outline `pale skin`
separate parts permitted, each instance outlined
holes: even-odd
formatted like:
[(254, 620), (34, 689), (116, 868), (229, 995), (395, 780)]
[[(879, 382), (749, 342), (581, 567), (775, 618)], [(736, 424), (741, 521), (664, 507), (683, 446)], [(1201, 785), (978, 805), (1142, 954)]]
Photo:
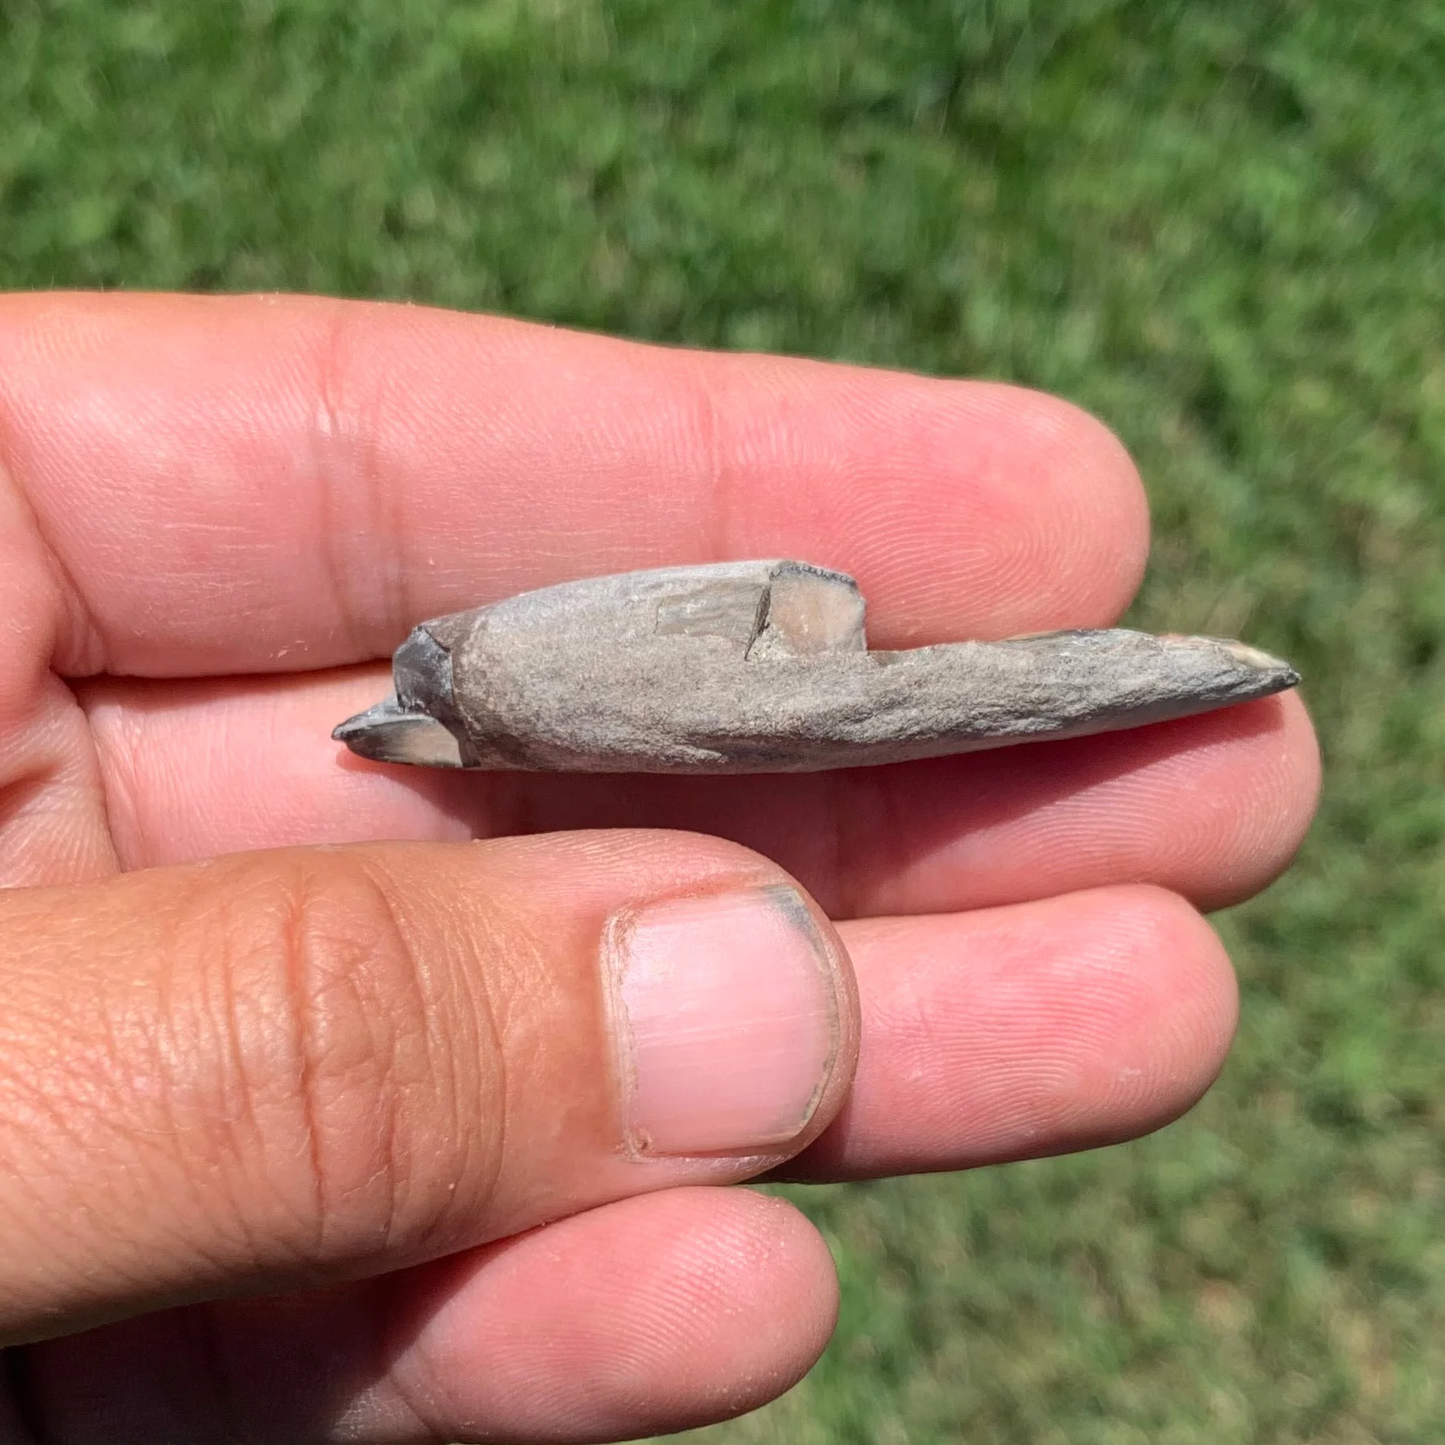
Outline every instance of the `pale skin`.
[[(389, 654), (413, 622), (575, 576), (730, 557), (802, 556), (858, 576), (878, 648), (1113, 623), (1139, 583), (1149, 542), (1143, 489), (1127, 455), (1103, 427), (1067, 404), (1018, 389), (784, 360), (671, 351), (487, 318), (310, 299), (21, 296), (0, 300), (0, 880), (0, 1239), (0, 1340), (9, 1345), (0, 1442), (595, 1440), (681, 1428), (758, 1406), (800, 1377), (828, 1339), (837, 1295), (826, 1247), (789, 1205), (723, 1184), (762, 1174), (827, 1181), (959, 1168), (1098, 1145), (1158, 1128), (1194, 1103), (1221, 1067), (1236, 1019), (1234, 976), (1201, 911), (1250, 897), (1284, 868), (1309, 824), (1319, 777), (1313, 732), (1296, 694), (1135, 732), (850, 774), (698, 780), (437, 774), (367, 765), (329, 739), (330, 727), (386, 692)], [(810, 896), (823, 934), (837, 1043), (814, 1110), (792, 1135), (739, 1156), (638, 1157), (623, 1137), (598, 942), (627, 910), (784, 886), (791, 876)]]

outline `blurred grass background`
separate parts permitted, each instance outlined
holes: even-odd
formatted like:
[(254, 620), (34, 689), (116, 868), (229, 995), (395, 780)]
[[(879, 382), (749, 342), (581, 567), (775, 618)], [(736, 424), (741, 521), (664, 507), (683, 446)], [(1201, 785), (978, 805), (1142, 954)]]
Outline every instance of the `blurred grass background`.
[(1301, 663), (1327, 748), (1328, 797), (1300, 865), (1263, 899), (1221, 920), (1243, 977), (1243, 1037), (1220, 1088), (1188, 1120), (1138, 1145), (1071, 1160), (798, 1195), (833, 1243), (846, 1290), (839, 1336), (813, 1377), (776, 1407), (711, 1433), (713, 1441), (867, 1442), (1433, 1442), (1445, 1438), (1445, 950), (1445, 656), (1445, 6), (1438, 0), (972, 0), (240, 0), (227, 6), (9, 0), (0, 5), (0, 285), (306, 289), (492, 309), (670, 341), (788, 351), (1025, 382), (1063, 393), (1102, 415), (1131, 445), (1153, 494), (1159, 539), (1137, 620), (1248, 637)]

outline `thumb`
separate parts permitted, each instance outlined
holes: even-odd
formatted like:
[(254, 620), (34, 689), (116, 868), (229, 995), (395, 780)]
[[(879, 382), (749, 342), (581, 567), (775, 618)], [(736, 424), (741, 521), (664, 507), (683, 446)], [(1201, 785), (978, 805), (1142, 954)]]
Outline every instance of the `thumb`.
[(475, 1245), (617, 1197), (679, 1184), (734, 1181), (771, 1168), (816, 1138), (838, 1108), (856, 1062), (858, 1022), (851, 968), (831, 925), (783, 872), (759, 857), (719, 840), (681, 833), (595, 832), (452, 846), (400, 844), (245, 855), (86, 885), (0, 893), (0, 1344), (65, 1333), (120, 1315), (238, 1291), (271, 1290), (384, 1271)]

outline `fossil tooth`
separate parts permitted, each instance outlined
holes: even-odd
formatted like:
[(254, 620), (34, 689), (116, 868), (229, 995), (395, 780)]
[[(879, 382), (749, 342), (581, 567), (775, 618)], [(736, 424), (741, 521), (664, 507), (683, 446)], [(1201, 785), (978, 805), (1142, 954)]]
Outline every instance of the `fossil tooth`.
[(334, 736), (365, 757), (387, 762), (505, 770), (677, 773), (796, 772), (888, 763), (1132, 727), (1224, 707), (1288, 689), (1300, 680), (1290, 664), (1237, 641), (1196, 637), (1161, 637), (1129, 630), (1065, 631), (991, 642), (961, 642), (894, 651), (867, 651), (862, 596), (850, 576), (796, 561), (752, 561), (635, 572), (561, 584), (420, 624), (394, 655), (394, 696), (339, 725)]

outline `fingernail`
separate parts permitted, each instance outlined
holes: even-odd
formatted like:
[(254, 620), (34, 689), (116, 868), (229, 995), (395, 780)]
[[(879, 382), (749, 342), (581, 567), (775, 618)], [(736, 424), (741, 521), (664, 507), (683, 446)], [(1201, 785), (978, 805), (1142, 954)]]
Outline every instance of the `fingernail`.
[(791, 1140), (807, 1125), (821, 1098), (840, 1043), (839, 1009), (834, 954), (803, 898), (792, 888), (777, 886), (738, 893), (664, 902), (623, 914), (609, 926), (605, 947), (627, 1143), (637, 1153), (661, 1155), (713, 1154), (762, 1150)]

